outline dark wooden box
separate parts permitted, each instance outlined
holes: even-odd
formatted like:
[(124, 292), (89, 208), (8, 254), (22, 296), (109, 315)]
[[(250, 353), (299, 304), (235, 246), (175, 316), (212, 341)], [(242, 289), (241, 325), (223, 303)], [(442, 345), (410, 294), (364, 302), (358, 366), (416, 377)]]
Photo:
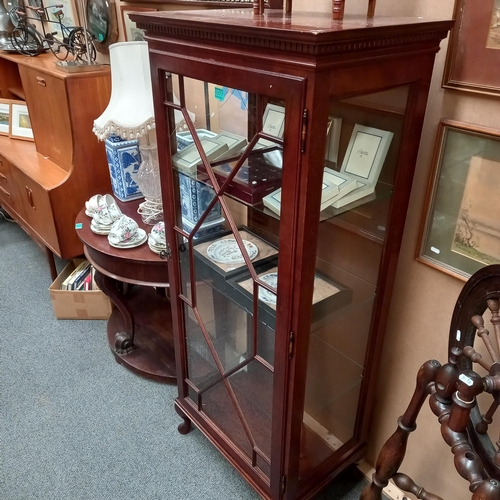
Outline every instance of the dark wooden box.
[[(281, 149), (275, 148), (268, 151), (252, 153), (241, 166), (237, 173), (233, 178), (225, 191), (226, 194), (233, 196), (246, 203), (253, 205), (261, 202), (263, 197), (281, 187), (282, 175), (282, 153)], [(221, 187), (236, 165), (237, 161), (232, 161), (213, 165), (212, 170), (216, 177)], [(198, 168), (201, 175), (206, 176), (206, 171), (204, 165), (199, 165)]]
[[(312, 324), (324, 317), (346, 306), (352, 302), (353, 292), (350, 288), (317, 272), (315, 275), (315, 280), (312, 311)], [(234, 300), (249, 313), (253, 314), (254, 301), (253, 288), (253, 281), (249, 272), (247, 271), (236, 276), (228, 280), (229, 285), (235, 290), (231, 295)], [(258, 321), (275, 330), (276, 324), (276, 306), (266, 301), (259, 297), (258, 312)], [(279, 259), (275, 258), (257, 267), (256, 268), (257, 277), (261, 277), (269, 273), (277, 272), (278, 260)], [(268, 298), (271, 294), (266, 289)]]

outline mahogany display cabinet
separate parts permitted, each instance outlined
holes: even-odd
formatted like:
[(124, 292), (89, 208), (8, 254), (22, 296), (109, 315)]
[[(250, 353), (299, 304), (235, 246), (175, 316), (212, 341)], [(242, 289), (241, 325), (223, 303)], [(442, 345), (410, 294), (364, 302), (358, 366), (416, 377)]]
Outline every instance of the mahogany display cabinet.
[(377, 374), (435, 55), (453, 22), (403, 18), (348, 18), (338, 23), (322, 15), (269, 10), (257, 17), (248, 9), (133, 14), (131, 18), (146, 32), (150, 56), (164, 209), (179, 393), (174, 405), (183, 420), (178, 430), (185, 433), (193, 422), (262, 496), (269, 499), (310, 499), (346, 466), (362, 459), (365, 451)]

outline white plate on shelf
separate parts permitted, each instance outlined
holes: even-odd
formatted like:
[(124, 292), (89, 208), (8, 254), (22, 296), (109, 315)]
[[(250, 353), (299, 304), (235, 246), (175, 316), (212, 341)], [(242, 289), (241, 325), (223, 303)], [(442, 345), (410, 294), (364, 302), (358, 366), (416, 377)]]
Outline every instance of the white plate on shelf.
[[(260, 286), (259, 289), (259, 299), (268, 304), (272, 305), (276, 305), (277, 299), (277, 295)], [(262, 281), (276, 289), (277, 289), (278, 277), (277, 271), (260, 276), (259, 279)]]
[[(211, 244), (207, 249), (207, 255), (212, 261), (223, 264), (235, 264), (244, 263), (243, 255), (235, 239), (231, 238), (217, 241)], [(246, 240), (242, 240), (251, 261), (258, 255), (258, 249), (256, 245)]]

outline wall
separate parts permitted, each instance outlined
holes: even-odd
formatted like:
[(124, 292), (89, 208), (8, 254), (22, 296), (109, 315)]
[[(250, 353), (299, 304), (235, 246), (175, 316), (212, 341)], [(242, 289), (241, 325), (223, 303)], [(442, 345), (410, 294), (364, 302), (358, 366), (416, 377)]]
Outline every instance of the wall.
[[(416, 261), (415, 253), (438, 123), (443, 117), (499, 129), (500, 99), (440, 88), (448, 43), (445, 39), (437, 56), (407, 220), (382, 359), (375, 410), (372, 423), (367, 461), (373, 464), (384, 442), (396, 429), (397, 419), (404, 411), (414, 389), (416, 372), (424, 361), (434, 358), (446, 363), (449, 322), (456, 299), (464, 283)], [(430, 491), (446, 499), (465, 500), (471, 497), (467, 482), (456, 473), (451, 452), (440, 436), (439, 424), (426, 404), (420, 416), (417, 429), (410, 438), (408, 452), (401, 469)], [(417, 2), (409, 0), (377, 0), (376, 16), (392, 15), (415, 16), (437, 19), (452, 18), (455, 0), (421, 0)], [(366, 12), (366, 1), (346, 0), (346, 14)], [(330, 12), (331, 0), (316, 0), (314, 10)], [(310, 9), (311, 0), (294, 0), (294, 11)]]

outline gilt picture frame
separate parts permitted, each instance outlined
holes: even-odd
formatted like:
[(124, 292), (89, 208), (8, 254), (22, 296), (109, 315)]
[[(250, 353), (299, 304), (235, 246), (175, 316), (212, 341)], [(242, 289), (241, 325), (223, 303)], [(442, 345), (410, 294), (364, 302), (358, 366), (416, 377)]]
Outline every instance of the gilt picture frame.
[(495, 208), (500, 205), (500, 131), (449, 120), (442, 120), (439, 125), (432, 167), (419, 236), (416, 259), (425, 264), (465, 281), (475, 272), (485, 266), (500, 262), (500, 219)]
[(455, 25), (451, 31), (442, 85), (445, 88), (490, 95), (500, 96), (500, 43), (500, 0), (483, 0), (479, 2), (472, 0), (456, 0), (454, 13)]

